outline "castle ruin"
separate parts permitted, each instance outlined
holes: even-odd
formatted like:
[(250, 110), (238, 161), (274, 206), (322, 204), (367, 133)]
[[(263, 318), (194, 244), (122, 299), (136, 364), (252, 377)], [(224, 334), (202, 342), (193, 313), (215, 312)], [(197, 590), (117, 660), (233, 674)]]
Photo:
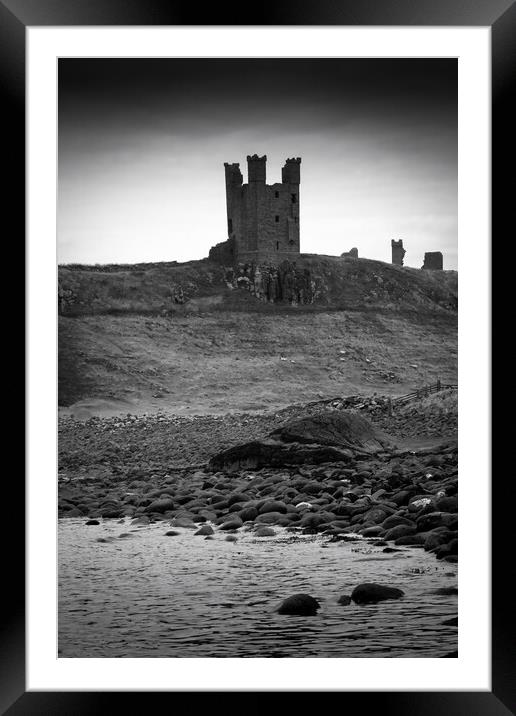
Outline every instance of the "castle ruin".
[(424, 256), (424, 263), (421, 268), (425, 270), (443, 270), (443, 256), (441, 252), (426, 252)]
[(400, 266), (403, 266), (403, 262), (406, 251), (403, 247), (403, 242), (401, 239), (397, 241), (393, 239), (391, 240), (392, 258), (392, 264)]
[(224, 163), (225, 171), (228, 240), (212, 248), (210, 252), (210, 258), (222, 262), (263, 264), (270, 263), (277, 265), (282, 261), (291, 259), (300, 253), (299, 198), (300, 170), (301, 158), (287, 159), (282, 169), (282, 183), (266, 184), (266, 156), (259, 157), (257, 154), (247, 157), (248, 169), (248, 183), (244, 185), (239, 163)]

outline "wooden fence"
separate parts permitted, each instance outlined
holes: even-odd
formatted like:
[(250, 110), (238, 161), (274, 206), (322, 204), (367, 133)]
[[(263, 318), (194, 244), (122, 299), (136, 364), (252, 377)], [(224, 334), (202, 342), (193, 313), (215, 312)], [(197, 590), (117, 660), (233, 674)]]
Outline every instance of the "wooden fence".
[(441, 381), (437, 381), (436, 383), (418, 389), (408, 394), (391, 399), (392, 406), (401, 405), (419, 399), (444, 390), (457, 390), (458, 386), (454, 384), (449, 384), (441, 383)]

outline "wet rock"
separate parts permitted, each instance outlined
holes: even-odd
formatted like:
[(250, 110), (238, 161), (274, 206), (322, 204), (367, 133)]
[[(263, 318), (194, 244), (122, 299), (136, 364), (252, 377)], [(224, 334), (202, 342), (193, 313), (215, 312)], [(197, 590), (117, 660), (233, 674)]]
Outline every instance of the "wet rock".
[(145, 513), (150, 513), (154, 512), (157, 513), (163, 513), (169, 510), (173, 510), (175, 505), (173, 500), (170, 498), (165, 498), (152, 501), (145, 509)]
[(439, 546), (444, 545), (450, 542), (452, 536), (450, 531), (446, 529), (440, 529), (433, 531), (429, 532), (424, 542), (424, 549), (429, 552)]
[(120, 506), (114, 507), (116, 506), (111, 506), (107, 507), (100, 507), (100, 516), (103, 518), (119, 518), (123, 516), (123, 512)]
[(351, 598), (355, 603), (359, 604), (376, 603), (383, 600), (398, 599), (404, 596), (404, 592), (398, 588), (372, 583), (363, 583), (355, 588), (351, 594)]
[(412, 535), (416, 532), (416, 528), (417, 527), (405, 524), (401, 524), (391, 528), (384, 535), (384, 539), (389, 541), (396, 540), (401, 537)]
[(458, 617), (456, 617), (446, 620), (445, 620), (441, 623), (446, 626), (458, 626)]
[(382, 524), (382, 527), (387, 530), (400, 525), (406, 525), (415, 526), (414, 522), (408, 518), (399, 514), (391, 515), (386, 518)]
[(233, 530), (239, 529), (243, 524), (241, 518), (236, 515), (230, 518), (222, 524), (220, 525), (219, 529), (224, 531)]
[(456, 530), (458, 526), (458, 522), (457, 515), (448, 513), (438, 512), (433, 512), (419, 516), (416, 520), (416, 523), (418, 532), (429, 532), (438, 528), (444, 528), (450, 531)]
[(255, 519), (255, 523), (264, 524), (280, 524), (286, 520), (287, 525), (290, 520), (287, 516), (282, 514), (278, 512), (268, 512), (268, 513), (260, 515)]
[(178, 527), (192, 529), (196, 529), (197, 525), (190, 518), (184, 517), (177, 517), (172, 519), (170, 523), (172, 527)]
[(99, 525), (100, 523), (98, 520), (94, 519), (90, 519), (84, 524), (87, 525)]
[(458, 588), (454, 587), (439, 587), (441, 588), (437, 588), (430, 591), (429, 594), (433, 594), (443, 596), (449, 596), (458, 595)]
[(420, 535), (416, 534), (408, 535), (399, 537), (393, 541), (396, 546), (414, 546), (423, 547), (423, 540)]
[(238, 538), (234, 535), (228, 535), (225, 537), (225, 541), (232, 542), (236, 542)]
[(209, 525), (203, 525), (201, 528), (194, 533), (194, 536), (201, 536), (212, 535), (215, 533), (214, 532), (213, 528)]
[(337, 603), (340, 605), (346, 606), (350, 604), (351, 602), (351, 596), (349, 595), (342, 595), (338, 598)]
[(284, 600), (278, 609), (278, 614), (289, 615), (312, 616), (317, 614), (317, 610), (320, 608), (319, 602), (314, 598), (307, 594), (300, 593), (302, 594), (296, 594)]
[(274, 513), (279, 513), (286, 514), (287, 510), (287, 507), (285, 503), (280, 501), (267, 501), (259, 510), (259, 514)]
[(181, 534), (179, 531), (174, 530), (170, 530), (165, 533), (165, 536), (177, 536)]
[(401, 507), (402, 506), (408, 505), (410, 499), (414, 494), (413, 490), (408, 489), (406, 490), (402, 490), (394, 494), (391, 499), (395, 504)]
[(228, 506), (231, 506), (236, 503), (240, 503), (244, 504), (248, 501), (249, 497), (247, 494), (241, 493), (232, 493), (228, 498), (227, 502)]
[(449, 513), (457, 513), (458, 509), (458, 500), (456, 496), (444, 496), (438, 498), (435, 503), (436, 509), (439, 511)]
[(389, 516), (390, 512), (386, 511), (386, 509), (378, 508), (374, 508), (369, 510), (364, 513), (364, 521), (370, 522), (373, 524), (377, 525), (381, 523)]
[(367, 537), (376, 537), (382, 535), (384, 531), (382, 527), (377, 525), (363, 528), (359, 531), (362, 536)]
[(261, 526), (256, 529), (254, 533), (256, 537), (271, 537), (276, 535), (276, 533), (272, 528), (265, 526)]

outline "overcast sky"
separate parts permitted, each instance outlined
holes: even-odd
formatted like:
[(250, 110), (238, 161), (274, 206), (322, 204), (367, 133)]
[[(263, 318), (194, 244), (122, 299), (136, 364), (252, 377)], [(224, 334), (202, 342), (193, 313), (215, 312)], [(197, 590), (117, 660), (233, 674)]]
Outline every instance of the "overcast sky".
[(267, 183), (281, 182), (281, 168), (287, 157), (301, 157), (300, 215), (301, 252), (337, 255), (356, 246), (361, 257), (391, 261), (390, 239), (404, 239), (406, 265), (421, 267), (425, 251), (443, 251), (445, 269), (457, 269), (457, 60), (297, 59), (227, 59), (67, 59), (59, 61), (59, 107), (58, 258), (60, 263), (123, 263), (196, 259), (206, 257), (211, 246), (226, 239), (224, 162), (239, 162), (247, 182), (247, 154), (267, 155)]

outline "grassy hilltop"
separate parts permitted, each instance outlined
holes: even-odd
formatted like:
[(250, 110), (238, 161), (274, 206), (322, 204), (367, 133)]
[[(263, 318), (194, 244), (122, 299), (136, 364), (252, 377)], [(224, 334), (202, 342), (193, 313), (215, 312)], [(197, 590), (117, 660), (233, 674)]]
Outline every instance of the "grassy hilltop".
[(266, 304), (228, 278), (227, 269), (207, 260), (178, 263), (92, 266), (60, 266), (59, 279), (62, 313), (59, 318), (59, 403), (63, 410), (81, 416), (160, 410), (180, 414), (212, 413), (273, 409), (318, 398), (365, 393), (401, 394), (439, 377), (446, 382), (456, 382), (457, 358), (457, 273), (420, 271), (370, 260), (304, 255), (296, 260), (297, 268), (309, 270), (314, 290), (313, 302), (307, 305)]

